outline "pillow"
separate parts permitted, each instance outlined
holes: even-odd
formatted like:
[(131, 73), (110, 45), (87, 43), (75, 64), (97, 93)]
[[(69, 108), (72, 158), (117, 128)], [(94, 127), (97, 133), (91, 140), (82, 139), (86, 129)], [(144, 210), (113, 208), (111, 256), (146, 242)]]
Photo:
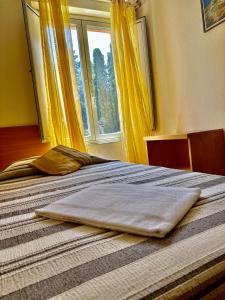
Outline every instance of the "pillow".
[(61, 152), (62, 151), (57, 151), (56, 147), (50, 150), (42, 156), (31, 162), (31, 166), (36, 168), (41, 171), (50, 175), (65, 175), (76, 171), (79, 170), (82, 165), (81, 163), (65, 153)]
[(91, 155), (90, 154), (81, 152), (75, 149), (74, 149), (61, 145), (56, 146), (58, 147), (52, 148), (56, 151), (74, 159), (78, 162), (84, 166), (94, 164), (110, 162), (112, 160), (109, 160)]
[(65, 175), (79, 170), (81, 166), (84, 166), (94, 164), (109, 162), (109, 160), (90, 155), (68, 147), (62, 145), (58, 145), (36, 160), (31, 163), (31, 166), (36, 168), (48, 174), (53, 175)]
[(30, 158), (29, 158), (21, 160), (14, 162), (2, 171), (0, 173), (0, 181), (13, 179), (17, 178), (22, 177), (37, 175), (41, 174), (41, 172), (37, 169), (31, 166), (30, 163), (38, 157), (32, 157)]

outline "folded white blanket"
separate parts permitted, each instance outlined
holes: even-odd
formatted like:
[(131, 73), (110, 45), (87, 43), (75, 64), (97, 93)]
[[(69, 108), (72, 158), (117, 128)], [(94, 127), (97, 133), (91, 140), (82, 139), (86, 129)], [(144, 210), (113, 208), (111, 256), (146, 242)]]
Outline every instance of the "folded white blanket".
[(197, 200), (201, 193), (200, 189), (194, 188), (183, 188), (161, 187), (154, 186), (147, 184), (142, 185), (120, 184), (104, 184), (90, 187), (35, 211), (38, 215), (60, 220), (72, 222), (77, 222), (93, 226), (142, 235), (162, 238), (175, 227)]

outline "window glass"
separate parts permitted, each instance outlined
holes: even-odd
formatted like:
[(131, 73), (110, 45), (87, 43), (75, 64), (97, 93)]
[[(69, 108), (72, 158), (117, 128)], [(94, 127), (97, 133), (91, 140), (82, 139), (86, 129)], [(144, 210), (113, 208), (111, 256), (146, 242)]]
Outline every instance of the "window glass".
[(84, 131), (84, 135), (86, 136), (90, 136), (89, 123), (88, 117), (87, 104), (85, 94), (84, 83), (82, 71), (81, 61), (79, 47), (77, 28), (74, 26), (71, 30), (72, 35), (73, 49), (73, 54), (74, 62), (76, 69), (76, 76), (78, 88), (78, 91), (80, 99), (81, 108)]
[(94, 88), (95, 100), (95, 104), (97, 112), (98, 132), (100, 134), (106, 134), (115, 133), (120, 131), (120, 126), (118, 108), (118, 103), (116, 86), (114, 70), (110, 31), (102, 28), (102, 29), (91, 27), (87, 27), (88, 44), (89, 48), (90, 58), (92, 69), (92, 73)]
[(120, 126), (118, 104), (116, 84), (114, 69), (110, 29), (106, 23), (95, 22), (78, 20), (74, 20), (71, 28), (73, 47), (74, 62), (76, 69), (76, 74), (81, 106), (84, 131), (86, 139), (91, 142), (113, 140), (120, 138)]

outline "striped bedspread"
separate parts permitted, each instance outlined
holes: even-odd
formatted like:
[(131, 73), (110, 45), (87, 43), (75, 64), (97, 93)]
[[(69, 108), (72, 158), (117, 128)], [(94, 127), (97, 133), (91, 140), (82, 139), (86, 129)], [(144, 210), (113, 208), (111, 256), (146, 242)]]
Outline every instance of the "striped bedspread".
[[(30, 299), (98, 299), (102, 300), (137, 299), (208, 299), (213, 295), (217, 295), (215, 299), (225, 299), (224, 285), (225, 279), (225, 177), (181, 171), (159, 167), (149, 167), (119, 162), (113, 162), (85, 167), (75, 173), (61, 177), (36, 175), (32, 177), (9, 181), (0, 182), (0, 201), (1, 229), (0, 240), (1, 280), (0, 287), (1, 299)], [(75, 224), (61, 222), (38, 217), (34, 215), (34, 210), (54, 201), (62, 198), (96, 183), (113, 183), (120, 182), (140, 185), (149, 182), (153, 185), (162, 186), (199, 187), (203, 190), (201, 198), (174, 231), (163, 239), (149, 238)]]

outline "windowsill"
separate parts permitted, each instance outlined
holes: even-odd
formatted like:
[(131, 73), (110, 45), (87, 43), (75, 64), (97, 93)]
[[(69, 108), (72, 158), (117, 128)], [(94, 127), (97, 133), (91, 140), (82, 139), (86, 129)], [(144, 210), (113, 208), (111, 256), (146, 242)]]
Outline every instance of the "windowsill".
[(118, 137), (110, 137), (104, 138), (100, 138), (96, 140), (92, 140), (88, 139), (87, 138), (86, 143), (91, 145), (96, 144), (105, 144), (116, 143), (121, 141), (121, 136), (116, 136)]

